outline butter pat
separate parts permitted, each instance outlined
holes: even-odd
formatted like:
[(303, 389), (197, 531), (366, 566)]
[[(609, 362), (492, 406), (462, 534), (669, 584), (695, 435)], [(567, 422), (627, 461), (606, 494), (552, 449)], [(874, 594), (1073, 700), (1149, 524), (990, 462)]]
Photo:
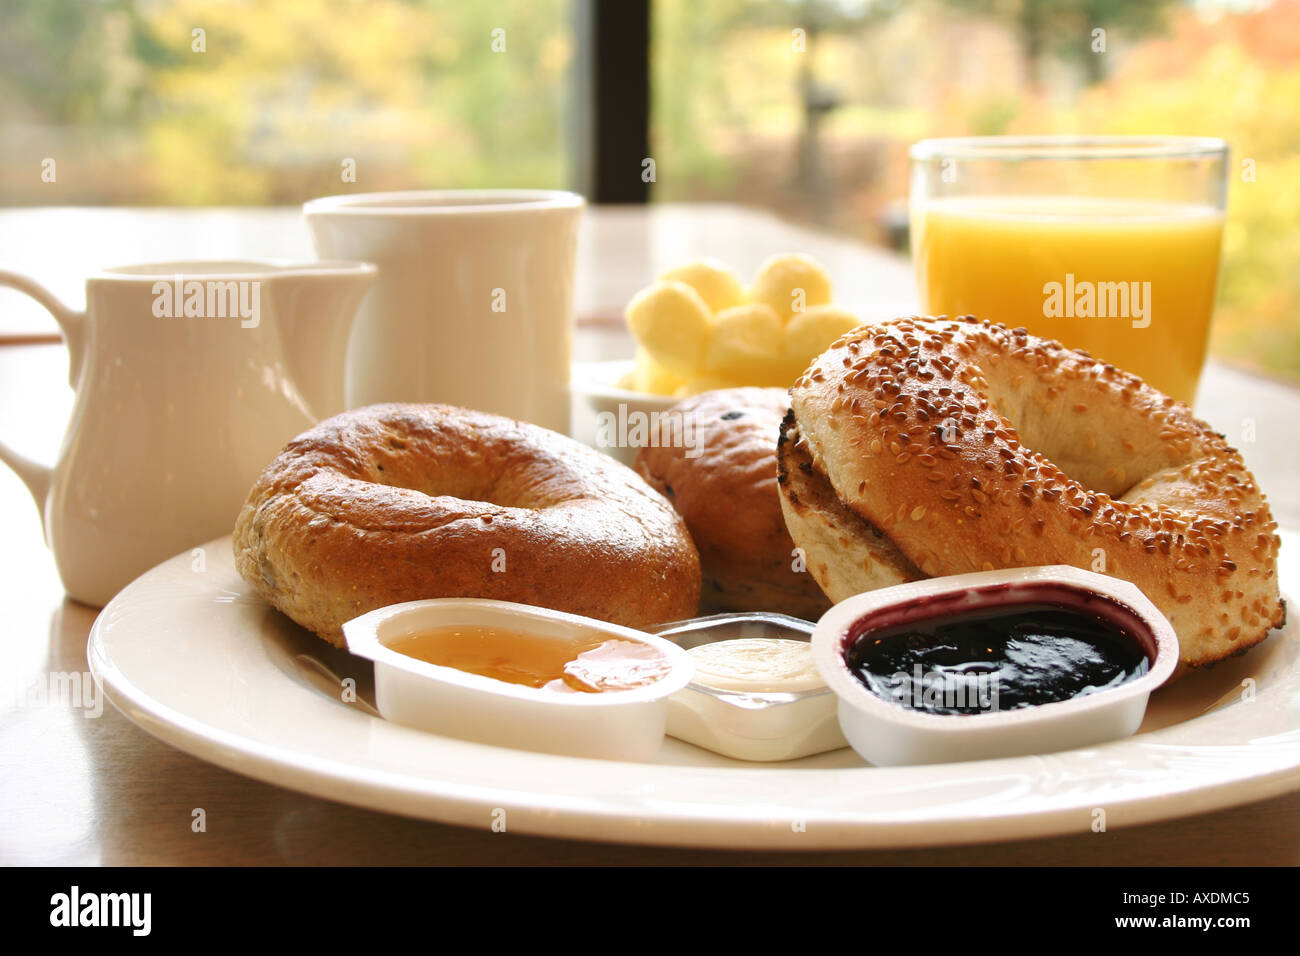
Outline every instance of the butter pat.
[(751, 612), (713, 615), (656, 628), (658, 634), (682, 647), (695, 669), (693, 680), (669, 699), (667, 731), (670, 736), (729, 757), (749, 761), (787, 761), (848, 746), (837, 721), (838, 699), (821, 677), (805, 636), (814, 631), (813, 623), (774, 613)]
[(814, 690), (826, 686), (814, 665), (809, 642), (777, 638), (725, 640), (692, 648), (687, 652), (696, 660), (695, 682), (714, 689), (751, 693), (793, 693)]

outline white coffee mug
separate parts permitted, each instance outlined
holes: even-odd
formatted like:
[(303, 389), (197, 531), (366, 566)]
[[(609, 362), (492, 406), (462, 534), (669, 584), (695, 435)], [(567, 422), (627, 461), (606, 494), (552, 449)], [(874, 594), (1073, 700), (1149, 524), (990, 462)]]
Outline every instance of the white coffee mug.
[(570, 192), (522, 190), (396, 192), (327, 197), (305, 203), (304, 210), (320, 257), (358, 259), (378, 264), (380, 276), (361, 308), (349, 345), (345, 398), (349, 408), (390, 401), (447, 403), (509, 416), (568, 433), (573, 290), (578, 228), (584, 199)]

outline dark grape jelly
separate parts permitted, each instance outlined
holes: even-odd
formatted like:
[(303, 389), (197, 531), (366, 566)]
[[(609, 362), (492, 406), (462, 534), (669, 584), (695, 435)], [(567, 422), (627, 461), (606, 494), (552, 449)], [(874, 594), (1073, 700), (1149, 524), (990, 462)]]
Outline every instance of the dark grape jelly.
[(1035, 601), (984, 599), (963, 606), (935, 607), (923, 601), (860, 621), (845, 639), (845, 661), (851, 673), (876, 696), (904, 707), (940, 715), (967, 715), (1022, 708), (1071, 699), (1122, 685), (1148, 672), (1154, 651), (1152, 638), (1126, 608), (1101, 596), (1065, 592), (1035, 594)]

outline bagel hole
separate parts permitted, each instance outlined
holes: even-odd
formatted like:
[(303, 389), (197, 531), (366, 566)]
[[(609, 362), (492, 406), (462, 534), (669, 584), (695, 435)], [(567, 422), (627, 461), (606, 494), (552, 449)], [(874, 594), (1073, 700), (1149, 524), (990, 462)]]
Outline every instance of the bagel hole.
[(374, 461), (368, 479), (375, 484), (416, 493), (432, 498), (446, 497), (456, 499), (471, 507), (478, 505), (523, 510), (540, 510), (556, 504), (543, 488), (535, 487), (528, 477), (509, 469), (496, 474), (479, 474), (433, 467), (414, 470), (402, 459), (390, 459), (385, 462)]
[[(1106, 495), (1117, 501), (1139, 484), (1141, 479), (1165, 464), (1136, 448), (1132, 451), (1123, 448), (1116, 433), (1141, 434), (1138, 422), (1122, 422), (1120, 429), (1114, 429), (1081, 412), (1075, 411), (1070, 402), (1057, 397), (1053, 404), (1036, 404), (1032, 394), (1003, 394), (991, 386), (986, 393), (989, 414), (1006, 422), (1014, 432), (1024, 451), (1045, 460), (1058, 469), (1065, 478), (1080, 485), (1087, 492)], [(962, 432), (983, 434), (986, 425), (979, 421), (972, 430), (962, 421)], [(1095, 401), (1100, 412), (1102, 404), (1099, 396)]]

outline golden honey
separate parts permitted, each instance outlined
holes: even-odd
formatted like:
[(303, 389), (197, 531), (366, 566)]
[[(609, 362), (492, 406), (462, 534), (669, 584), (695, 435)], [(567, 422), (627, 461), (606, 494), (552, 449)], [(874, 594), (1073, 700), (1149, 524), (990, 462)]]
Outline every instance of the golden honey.
[(672, 667), (666, 656), (650, 644), (597, 633), (578, 638), (557, 638), (509, 628), (475, 625), (454, 625), (422, 630), (390, 642), (390, 649), (416, 659), (513, 684), (555, 691), (592, 693), (632, 689), (648, 685), (667, 675)]

